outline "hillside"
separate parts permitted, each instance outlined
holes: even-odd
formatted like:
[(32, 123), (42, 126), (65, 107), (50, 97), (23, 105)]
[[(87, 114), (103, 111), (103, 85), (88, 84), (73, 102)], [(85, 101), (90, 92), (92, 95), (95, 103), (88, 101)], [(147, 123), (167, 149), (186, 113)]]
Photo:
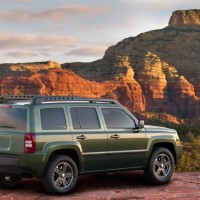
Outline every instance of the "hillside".
[[(164, 112), (180, 118), (188, 119), (199, 120), (200, 112), (200, 57), (199, 53), (200, 45), (200, 10), (190, 10), (188, 11), (175, 11), (172, 15), (169, 21), (169, 25), (165, 29), (156, 30), (141, 34), (135, 37), (126, 38), (115, 45), (108, 48), (103, 58), (94, 62), (84, 64), (78, 63), (68, 64), (64, 64), (63, 67), (72, 70), (81, 77), (91, 80), (99, 81), (110, 80), (122, 81), (125, 79), (134, 80), (142, 87), (142, 94), (144, 97), (144, 106), (146, 111), (155, 112)], [(131, 75), (129, 74), (132, 69)]]
[[(78, 96), (91, 97), (95, 98), (98, 97), (113, 98), (117, 99), (127, 107), (131, 108), (134, 101), (135, 109), (138, 110), (144, 110), (144, 100), (141, 88), (139, 84), (134, 80), (126, 80), (119, 82), (113, 81), (113, 80), (101, 82), (90, 81), (80, 77), (73, 72), (69, 70), (65, 69), (61, 69), (60, 64), (49, 61), (51, 62), (38, 63), (8, 64), (1, 68), (0, 85), (0, 95), (6, 95), (13, 94), (17, 95), (22, 94), (31, 94), (54, 95), (63, 95)], [(134, 93), (135, 95), (131, 95)]]
[(144, 111), (156, 113), (166, 113), (167, 118), (174, 118), (168, 116), (175, 116), (176, 118), (189, 119), (195, 122), (200, 122), (200, 56), (199, 52), (200, 46), (200, 10), (189, 10), (185, 11), (175, 11), (172, 15), (169, 21), (169, 25), (163, 29), (146, 32), (134, 37), (127, 38), (108, 48), (103, 58), (99, 60), (89, 63), (66, 63), (61, 65), (52, 61), (40, 63), (0, 64), (0, 95), (15, 94), (33, 94), (56, 95), (68, 95), (97, 97), (114, 98), (121, 102), (125, 106), (132, 110), (139, 111)]

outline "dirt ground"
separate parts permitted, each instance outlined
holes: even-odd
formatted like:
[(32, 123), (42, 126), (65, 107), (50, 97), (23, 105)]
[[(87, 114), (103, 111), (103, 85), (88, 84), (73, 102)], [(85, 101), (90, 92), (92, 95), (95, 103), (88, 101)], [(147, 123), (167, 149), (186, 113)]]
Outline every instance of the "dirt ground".
[(98, 176), (94, 175), (80, 176), (77, 185), (73, 193), (68, 195), (60, 196), (53, 196), (46, 193), (43, 188), (40, 180), (34, 179), (24, 179), (19, 187), (15, 189), (9, 190), (0, 189), (0, 199), (9, 200), (22, 200), (20, 199), (29, 200), (114, 200), (149, 199), (155, 200), (176, 199), (180, 199), (182, 200), (187, 199), (196, 200), (200, 200), (200, 172), (196, 173), (174, 173), (170, 183), (166, 185), (160, 186), (151, 185), (146, 182), (143, 172), (122, 172), (124, 173), (119, 173), (112, 176)]

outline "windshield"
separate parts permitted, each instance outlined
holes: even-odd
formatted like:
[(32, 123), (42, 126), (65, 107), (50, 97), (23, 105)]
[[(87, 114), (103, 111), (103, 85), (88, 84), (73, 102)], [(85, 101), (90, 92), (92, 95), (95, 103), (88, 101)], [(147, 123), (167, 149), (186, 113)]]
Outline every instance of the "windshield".
[(8, 107), (0, 107), (0, 129), (14, 129), (26, 131), (27, 129), (27, 109), (16, 108)]

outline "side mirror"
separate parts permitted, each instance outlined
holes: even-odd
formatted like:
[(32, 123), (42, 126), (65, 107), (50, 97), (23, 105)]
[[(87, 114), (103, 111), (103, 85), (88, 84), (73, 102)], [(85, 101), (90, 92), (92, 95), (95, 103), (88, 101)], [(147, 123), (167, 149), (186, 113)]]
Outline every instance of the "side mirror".
[(138, 123), (138, 129), (143, 129), (144, 127), (144, 120), (139, 120)]

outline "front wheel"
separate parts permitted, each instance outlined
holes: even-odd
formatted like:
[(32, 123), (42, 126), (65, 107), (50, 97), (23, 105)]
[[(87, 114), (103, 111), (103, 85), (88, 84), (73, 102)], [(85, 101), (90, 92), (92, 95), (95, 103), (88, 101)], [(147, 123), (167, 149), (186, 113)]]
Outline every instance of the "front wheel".
[(53, 194), (66, 194), (72, 191), (76, 184), (78, 176), (78, 171), (76, 163), (69, 157), (67, 156), (61, 155), (57, 155), (52, 158), (47, 168), (43, 177), (43, 185), (46, 191)]
[(164, 184), (168, 182), (169, 182), (170, 179), (174, 170), (174, 159), (172, 154), (168, 149), (164, 148), (157, 148), (153, 153), (150, 159), (148, 167), (146, 171), (146, 174), (147, 180), (153, 183), (160, 184)]
[(0, 188), (4, 188), (7, 189), (17, 187), (21, 182), (21, 177), (17, 176), (10, 176), (0, 175)]

